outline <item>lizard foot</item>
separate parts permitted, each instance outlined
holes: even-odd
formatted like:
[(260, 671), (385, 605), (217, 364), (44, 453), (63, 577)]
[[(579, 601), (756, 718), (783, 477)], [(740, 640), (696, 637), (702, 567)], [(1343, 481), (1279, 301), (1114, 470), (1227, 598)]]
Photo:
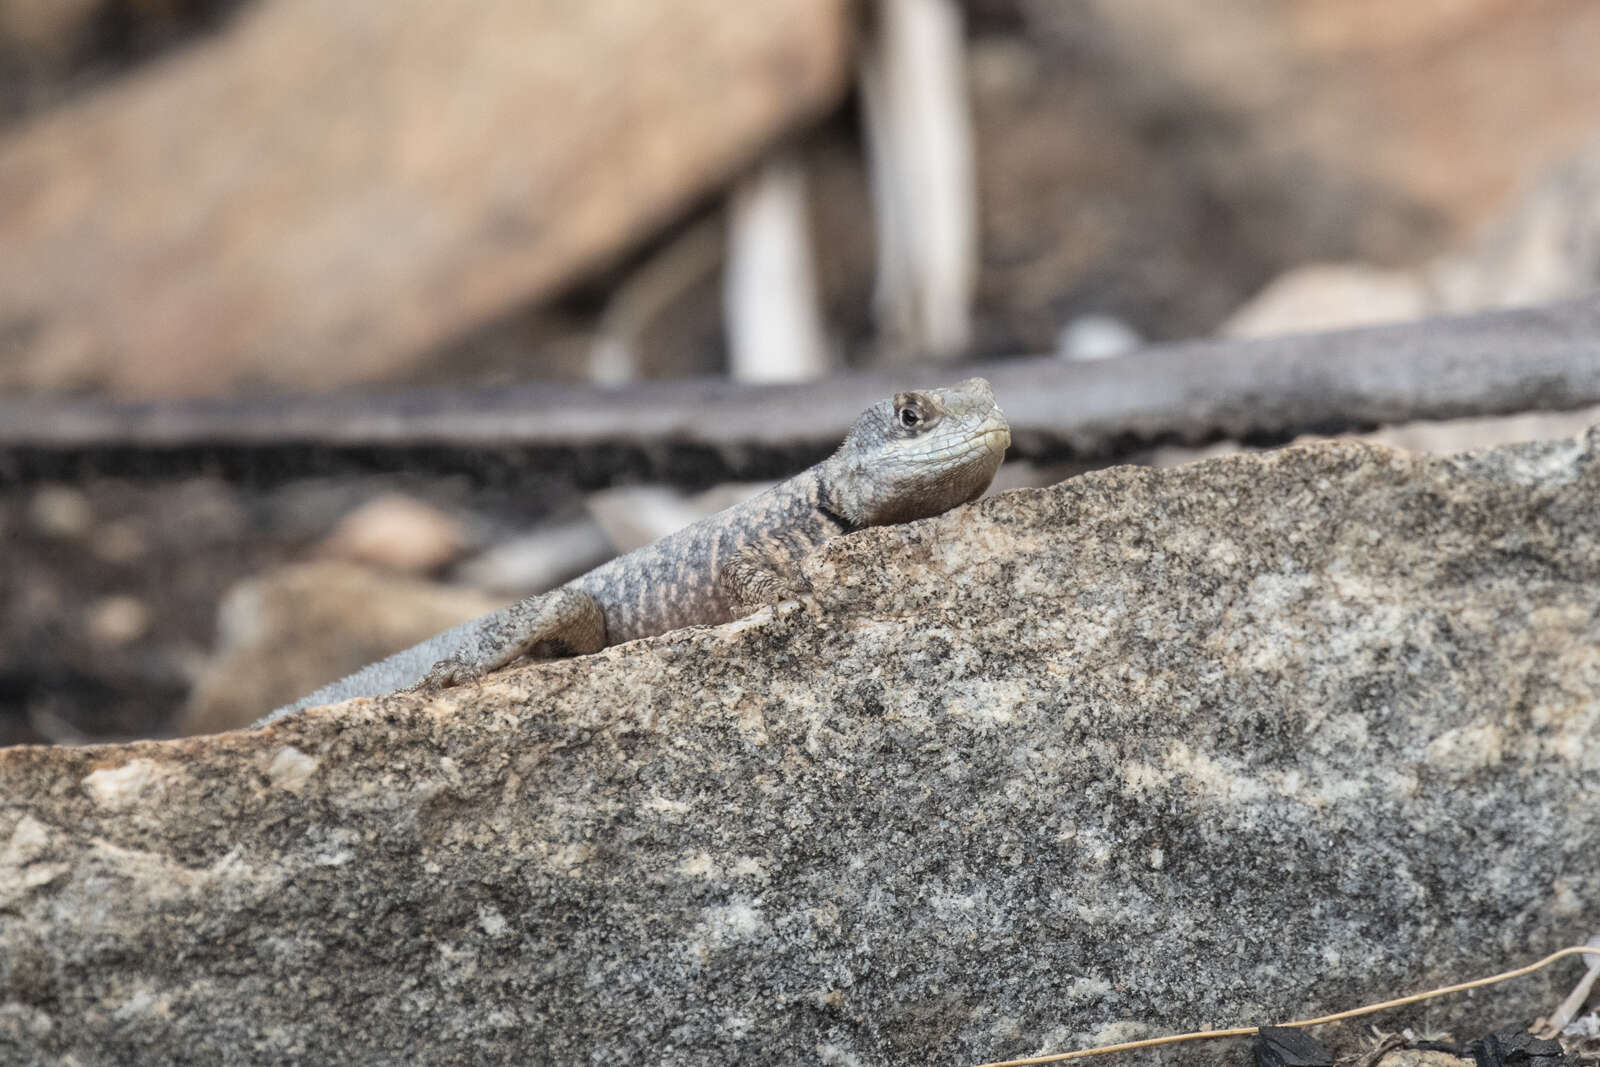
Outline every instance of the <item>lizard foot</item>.
[(476, 680), (487, 672), (476, 669), (471, 665), (458, 657), (449, 657), (434, 664), (423, 677), (404, 691), (426, 693), (454, 687)]

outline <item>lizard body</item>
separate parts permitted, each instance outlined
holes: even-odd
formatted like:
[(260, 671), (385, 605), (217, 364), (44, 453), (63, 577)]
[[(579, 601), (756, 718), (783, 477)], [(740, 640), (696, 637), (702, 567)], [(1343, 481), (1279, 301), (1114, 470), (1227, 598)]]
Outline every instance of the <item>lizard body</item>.
[(307, 707), (412, 688), (453, 685), (481, 676), (526, 655), (580, 654), (689, 625), (723, 623), (763, 605), (791, 599), (804, 591), (794, 566), (801, 555), (832, 537), (867, 526), (892, 524), (934, 515), (981, 496), (998, 468), (1011, 436), (987, 381), (976, 377), (951, 388), (902, 393), (872, 406), (859, 418), (838, 450), (828, 459), (750, 499), (590, 571), (563, 586), (461, 624), (274, 711), (262, 724)]

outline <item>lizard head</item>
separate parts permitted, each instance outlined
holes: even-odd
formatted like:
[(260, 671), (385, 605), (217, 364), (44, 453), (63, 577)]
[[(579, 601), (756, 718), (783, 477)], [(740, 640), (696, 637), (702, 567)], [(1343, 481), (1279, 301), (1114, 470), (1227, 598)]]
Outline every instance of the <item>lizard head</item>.
[(904, 392), (874, 405), (862, 414), (825, 468), (825, 491), (830, 509), (855, 526), (883, 525), (932, 516), (979, 497), (990, 483), (1010, 442), (1009, 427), (987, 380), (973, 378), (952, 387)]

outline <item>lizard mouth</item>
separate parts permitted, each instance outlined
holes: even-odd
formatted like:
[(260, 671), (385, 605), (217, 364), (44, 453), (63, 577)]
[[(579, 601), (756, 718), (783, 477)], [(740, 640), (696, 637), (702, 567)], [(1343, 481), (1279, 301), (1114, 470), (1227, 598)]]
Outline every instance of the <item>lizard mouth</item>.
[(1003, 420), (996, 421), (990, 420), (967, 436), (945, 443), (933, 450), (919, 453), (922, 459), (943, 462), (969, 463), (992, 457), (999, 459), (1010, 445), (1009, 428)]
[(1003, 453), (1009, 446), (1011, 442), (1009, 427), (1003, 416), (998, 413), (987, 421), (965, 442), (968, 446), (988, 452)]

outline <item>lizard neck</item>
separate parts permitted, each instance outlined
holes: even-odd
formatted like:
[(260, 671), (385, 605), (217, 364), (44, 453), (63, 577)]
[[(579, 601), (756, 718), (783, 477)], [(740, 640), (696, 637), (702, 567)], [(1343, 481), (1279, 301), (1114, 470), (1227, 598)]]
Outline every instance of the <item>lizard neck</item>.
[(862, 475), (844, 448), (813, 468), (814, 481), (813, 492), (817, 509), (821, 515), (837, 525), (842, 533), (857, 529), (869, 524), (865, 521), (866, 507), (865, 495), (860, 491)]

